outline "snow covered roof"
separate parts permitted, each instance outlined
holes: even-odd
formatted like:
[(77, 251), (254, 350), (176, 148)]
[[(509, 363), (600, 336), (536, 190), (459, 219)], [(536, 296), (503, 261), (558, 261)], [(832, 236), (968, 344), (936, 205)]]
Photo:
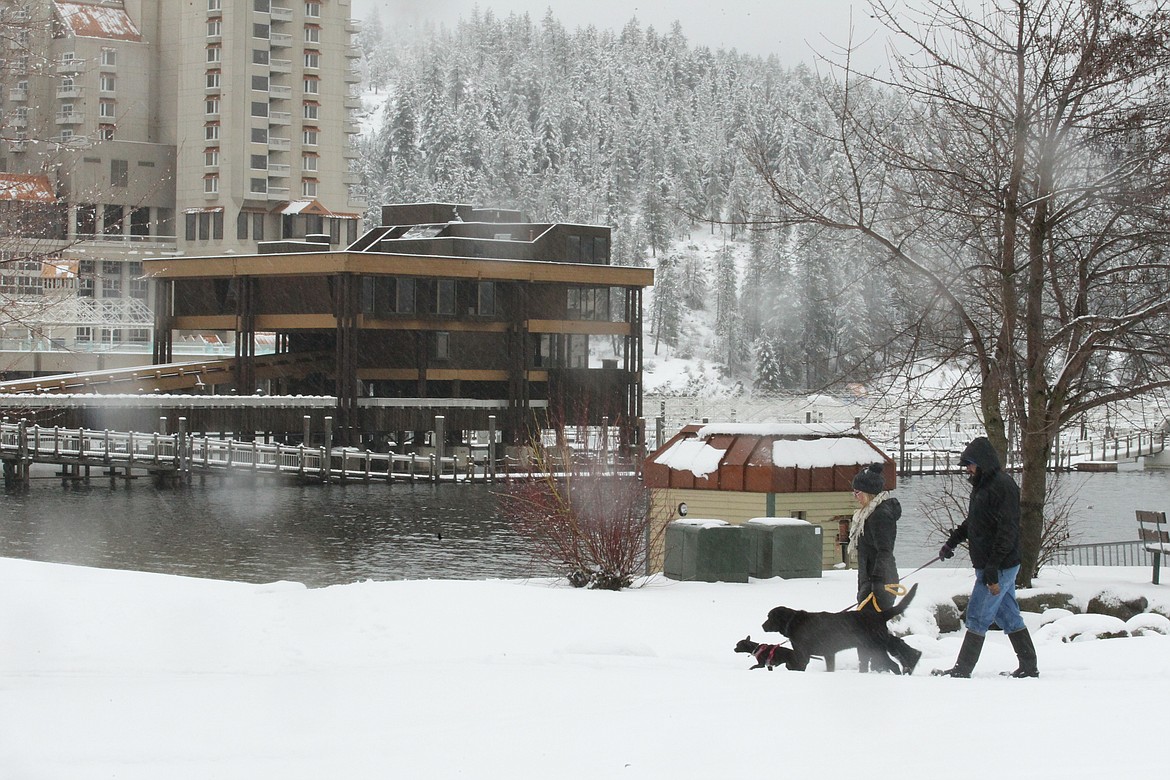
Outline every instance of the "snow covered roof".
[(54, 6), (62, 22), (73, 36), (132, 41), (142, 41), (141, 33), (125, 10), (119, 7), (67, 2), (55, 2)]
[(47, 176), (9, 173), (0, 173), (0, 201), (5, 200), (38, 203), (55, 203), (57, 199), (52, 186)]
[(643, 471), (647, 486), (753, 492), (808, 492), (849, 491), (853, 477), (870, 463), (881, 462), (889, 464), (886, 474), (887, 487), (892, 488), (896, 479), (893, 464), (881, 449), (852, 427), (836, 424), (748, 424), (717, 423), (701, 426), (688, 426), (647, 459)]

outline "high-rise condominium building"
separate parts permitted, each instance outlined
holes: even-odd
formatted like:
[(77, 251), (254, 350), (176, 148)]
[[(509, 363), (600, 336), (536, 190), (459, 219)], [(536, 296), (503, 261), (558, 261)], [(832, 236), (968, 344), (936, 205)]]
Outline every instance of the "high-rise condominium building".
[(351, 196), (351, 136), (359, 130), (351, 113), (360, 106), (354, 26), (348, 0), (0, 0), (0, 212), (0, 372), (47, 372), (150, 361), (151, 292), (141, 277), (143, 257), (163, 255), (253, 254), (259, 242), (316, 235), (336, 246), (354, 240), (365, 205)]

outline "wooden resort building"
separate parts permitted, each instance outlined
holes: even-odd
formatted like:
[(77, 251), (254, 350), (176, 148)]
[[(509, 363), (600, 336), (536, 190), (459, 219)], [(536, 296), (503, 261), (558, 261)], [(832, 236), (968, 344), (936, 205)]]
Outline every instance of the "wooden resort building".
[(642, 474), (651, 493), (652, 516), (660, 527), (682, 517), (718, 519), (737, 525), (758, 517), (793, 517), (821, 526), (824, 547), (822, 560), (826, 569), (843, 561), (839, 537), (843, 521), (849, 521), (857, 505), (852, 496), (852, 479), (860, 470), (875, 462), (885, 462), (885, 489), (892, 490), (896, 484), (894, 461), (855, 428), (829, 424), (768, 424), (716, 423), (687, 426), (646, 459)]
[[(383, 206), (381, 224), (341, 251), (331, 251), (329, 232), (307, 234), (305, 240), (269, 242), (255, 255), (154, 258), (145, 263), (146, 274), (157, 285), (155, 364), (172, 363), (174, 340), (187, 332), (221, 333), (236, 345), (234, 386), (240, 395), (256, 392), (257, 343), (274, 342), (277, 353), (305, 356), (312, 366), (268, 382), (271, 394), (335, 395), (335, 442), (371, 447), (381, 436), (401, 440), (434, 428), (435, 415), (443, 415), (449, 440), (463, 431), (485, 431), (492, 416), (504, 443), (525, 444), (536, 427), (598, 425), (604, 420), (619, 429), (622, 443), (634, 444), (642, 411), (642, 290), (654, 280), (651, 269), (612, 266), (610, 229), (603, 226), (528, 222), (520, 212), (443, 203)], [(329, 227), (328, 212), (313, 201), (299, 207), (296, 216)]]

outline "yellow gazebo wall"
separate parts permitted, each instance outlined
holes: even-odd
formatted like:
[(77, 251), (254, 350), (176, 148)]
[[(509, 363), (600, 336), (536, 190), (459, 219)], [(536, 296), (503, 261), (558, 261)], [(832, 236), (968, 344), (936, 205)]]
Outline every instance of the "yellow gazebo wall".
[[(677, 509), (679, 503), (685, 502), (688, 508), (687, 517), (719, 519), (737, 525), (755, 517), (798, 517), (822, 527), (823, 551), (823, 568), (830, 569), (842, 561), (841, 549), (837, 539), (839, 527), (836, 518), (842, 515), (851, 516), (856, 506), (849, 492), (768, 493), (668, 488), (655, 488), (651, 490), (652, 545), (650, 559), (652, 571), (663, 571), (664, 528), (668, 523), (680, 518)], [(773, 496), (774, 510), (769, 514), (769, 496)]]

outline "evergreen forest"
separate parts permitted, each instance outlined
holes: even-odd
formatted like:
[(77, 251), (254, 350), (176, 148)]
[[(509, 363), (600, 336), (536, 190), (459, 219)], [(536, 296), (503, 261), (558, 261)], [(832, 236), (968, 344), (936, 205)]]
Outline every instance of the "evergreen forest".
[[(384, 32), (377, 18), (363, 22), (367, 104), (373, 108), (359, 164), (372, 221), (382, 203), (427, 201), (458, 202), (521, 209), (533, 220), (604, 224), (613, 228), (613, 263), (656, 267), (656, 285), (647, 300), (647, 354), (674, 354), (715, 366), (726, 385), (766, 391), (806, 390), (862, 379), (889, 359), (916, 295), (851, 241), (806, 227), (769, 228), (770, 197), (745, 152), (762, 130), (788, 144), (809, 146), (796, 156), (812, 165), (833, 165), (830, 144), (817, 150), (815, 139), (836, 122), (824, 95), (833, 85), (810, 66), (784, 68), (774, 59), (690, 45), (678, 24), (663, 32), (631, 20), (619, 33), (587, 27), (567, 31), (550, 12), (538, 22), (523, 14), (499, 18), (489, 11), (474, 13), (453, 27), (402, 38)], [(790, 149), (776, 148), (776, 155), (792, 156)]]

